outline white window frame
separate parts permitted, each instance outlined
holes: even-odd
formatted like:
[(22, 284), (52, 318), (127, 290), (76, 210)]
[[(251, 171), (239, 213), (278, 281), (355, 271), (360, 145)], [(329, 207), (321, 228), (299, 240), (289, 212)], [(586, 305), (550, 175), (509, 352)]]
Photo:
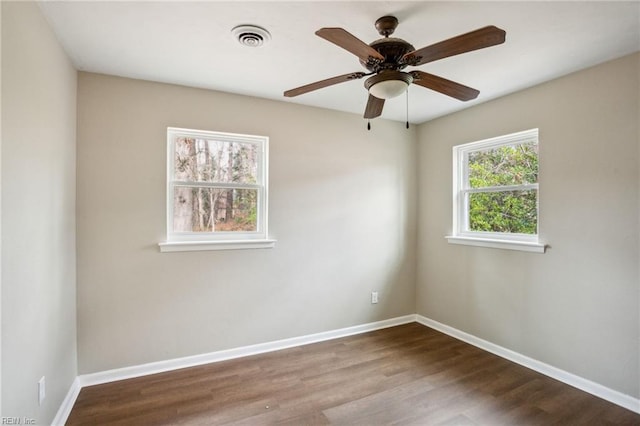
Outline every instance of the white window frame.
[[(167, 127), (167, 170), (166, 203), (166, 241), (159, 243), (160, 250), (164, 252), (185, 251), (219, 250), (261, 248), (272, 248), (275, 244), (275, 240), (268, 238), (268, 149), (269, 137), (263, 136), (236, 134), (211, 131)], [(175, 187), (184, 185), (194, 187), (251, 189), (256, 190), (258, 195), (257, 216), (257, 231), (251, 232), (173, 232), (174, 211), (173, 213)], [(202, 139), (213, 139), (230, 143), (234, 142), (253, 145), (257, 147), (258, 158), (256, 184), (194, 182), (174, 180), (175, 154), (175, 140), (180, 137), (186, 137)]]
[(471, 188), (468, 183), (468, 159), (470, 153), (506, 146), (510, 146), (533, 142), (538, 144), (539, 135), (538, 128), (459, 145), (453, 147), (453, 216), (452, 235), (446, 237), (449, 243), (496, 248), (544, 253), (545, 245), (539, 242), (539, 207), (538, 212), (537, 231), (535, 235), (527, 234), (474, 231), (469, 229), (469, 194), (484, 192), (495, 192), (525, 190), (535, 189), (539, 200), (539, 183), (493, 187)]

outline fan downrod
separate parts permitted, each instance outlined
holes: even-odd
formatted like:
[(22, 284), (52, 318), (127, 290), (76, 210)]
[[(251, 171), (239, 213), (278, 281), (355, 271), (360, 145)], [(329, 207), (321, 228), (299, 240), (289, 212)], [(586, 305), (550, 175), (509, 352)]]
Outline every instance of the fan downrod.
[(389, 37), (389, 35), (393, 34), (398, 25), (398, 21), (396, 17), (392, 16), (384, 16), (375, 21), (375, 26), (379, 34), (385, 37)]

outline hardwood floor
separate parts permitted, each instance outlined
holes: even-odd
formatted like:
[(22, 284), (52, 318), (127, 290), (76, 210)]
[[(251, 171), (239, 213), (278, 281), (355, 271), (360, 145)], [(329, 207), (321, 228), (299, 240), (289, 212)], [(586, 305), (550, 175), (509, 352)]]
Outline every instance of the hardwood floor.
[(444, 425), (587, 425), (613, 424), (640, 425), (639, 415), (419, 324), (414, 323), (368, 333), (270, 353), (90, 387), (82, 389), (66, 425), (261, 425), (270, 424), (293, 425), (381, 425), (385, 424)]

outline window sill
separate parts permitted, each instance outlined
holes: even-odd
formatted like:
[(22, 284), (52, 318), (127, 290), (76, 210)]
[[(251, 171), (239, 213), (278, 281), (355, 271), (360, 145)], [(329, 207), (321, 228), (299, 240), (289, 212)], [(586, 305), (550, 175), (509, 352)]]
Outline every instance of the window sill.
[(251, 249), (259, 249), (272, 248), (275, 246), (276, 240), (268, 239), (266, 240), (254, 240), (232, 241), (190, 241), (168, 242), (163, 242), (158, 244), (161, 252), (201, 251), (224, 250)]
[(446, 238), (450, 244), (457, 244), (493, 248), (502, 249), (523, 251), (539, 253), (544, 253), (547, 245), (533, 242), (517, 241), (508, 241), (473, 237), (451, 236), (447, 236)]

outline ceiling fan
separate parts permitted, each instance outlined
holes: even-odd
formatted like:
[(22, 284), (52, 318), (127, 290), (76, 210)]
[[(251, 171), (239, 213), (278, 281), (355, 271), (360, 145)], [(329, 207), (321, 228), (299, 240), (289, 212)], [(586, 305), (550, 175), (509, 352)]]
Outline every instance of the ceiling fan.
[(336, 84), (371, 76), (364, 83), (369, 95), (363, 118), (371, 119), (381, 115), (385, 100), (401, 95), (412, 83), (441, 93), (463, 101), (474, 99), (480, 94), (477, 90), (435, 75), (416, 70), (407, 72), (401, 71), (408, 66), (416, 66), (448, 57), (500, 44), (505, 41), (505, 31), (494, 26), (487, 26), (416, 50), (411, 44), (402, 39), (389, 37), (395, 30), (398, 24), (397, 18), (393, 16), (384, 16), (375, 21), (375, 26), (382, 38), (372, 42), (368, 45), (342, 28), (321, 28), (315, 34), (356, 55), (362, 64), (369, 72), (353, 72), (308, 84), (284, 92), (284, 97), (293, 97)]

